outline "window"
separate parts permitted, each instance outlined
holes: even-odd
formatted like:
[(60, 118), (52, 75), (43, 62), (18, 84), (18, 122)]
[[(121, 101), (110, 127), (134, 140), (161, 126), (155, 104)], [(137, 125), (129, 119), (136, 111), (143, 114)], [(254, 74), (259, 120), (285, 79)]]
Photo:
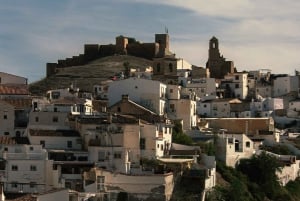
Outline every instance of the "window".
[(235, 80), (239, 80), (239, 76), (237, 74), (235, 77)]
[(121, 108), (119, 106), (117, 109), (118, 112), (121, 112)]
[(11, 185), (12, 188), (17, 188), (18, 186), (17, 182), (12, 182)]
[(146, 146), (145, 148), (145, 138), (140, 138), (140, 148), (141, 150), (145, 150)]
[(162, 152), (163, 150), (163, 144), (161, 144), (160, 149)]
[(4, 132), (4, 135), (9, 135), (9, 132)]
[(72, 148), (72, 141), (67, 141), (67, 146), (68, 148)]
[(58, 117), (57, 116), (53, 116), (52, 121), (54, 122), (58, 122)]
[(171, 63), (169, 63), (169, 72), (173, 72), (173, 64)]
[(170, 89), (170, 93), (173, 93), (173, 89)]
[(41, 140), (40, 143), (44, 149), (45, 146), (45, 141), (43, 140)]
[(11, 168), (12, 171), (18, 171), (18, 166), (16, 165), (12, 165)]
[(8, 148), (6, 147), (4, 147), (4, 151), (8, 151)]
[(174, 104), (170, 104), (170, 110), (171, 112), (175, 112), (175, 105)]
[(7, 114), (4, 114), (3, 119), (7, 119)]
[(103, 176), (97, 176), (97, 188), (98, 192), (101, 191), (99, 192), (105, 191), (104, 185), (105, 179), (105, 177)]
[(30, 171), (37, 171), (37, 167), (34, 165), (30, 165)]
[(205, 104), (202, 106), (205, 108), (208, 106)]
[(156, 67), (158, 68), (156, 68), (158, 73), (159, 71), (160, 73), (160, 63), (158, 63)]
[(115, 152), (114, 154), (114, 158), (117, 159), (121, 159), (122, 154), (120, 153), (122, 152)]
[(239, 88), (239, 84), (235, 84), (235, 88)]
[(54, 108), (54, 112), (57, 112), (57, 108), (55, 106)]
[(250, 142), (248, 140), (246, 143), (246, 147), (250, 148), (248, 147), (250, 147)]
[(35, 188), (36, 186), (36, 182), (30, 182), (29, 186), (31, 187), (29, 188)]
[(30, 151), (33, 151), (34, 149), (31, 145), (30, 147)]
[(98, 154), (98, 161), (104, 161), (106, 159), (105, 155), (105, 151), (99, 151)]

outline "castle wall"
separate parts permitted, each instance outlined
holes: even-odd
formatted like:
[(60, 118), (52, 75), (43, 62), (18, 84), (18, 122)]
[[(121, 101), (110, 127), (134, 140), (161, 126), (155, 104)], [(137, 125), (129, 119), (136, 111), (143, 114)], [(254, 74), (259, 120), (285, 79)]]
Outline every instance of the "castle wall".
[(155, 43), (132, 43), (127, 45), (127, 54), (130, 55), (144, 58), (149, 59), (150, 59), (154, 58), (157, 54), (159, 50), (159, 45)]
[(97, 58), (98, 57), (99, 49), (99, 45), (97, 44), (85, 44), (84, 47), (84, 57), (85, 61), (90, 61)]
[(110, 56), (115, 54), (116, 46), (117, 45), (110, 44), (108, 45), (100, 45), (99, 52), (99, 57), (103, 57)]
[(155, 43), (142, 43), (136, 42), (135, 38), (131, 38), (120, 36), (116, 37), (116, 44), (101, 45), (97, 44), (84, 44), (84, 54), (77, 55), (70, 58), (62, 59), (58, 60), (57, 63), (46, 63), (46, 76), (48, 77), (58, 72), (57, 69), (60, 68), (83, 65), (93, 60), (100, 58), (117, 54), (126, 54), (147, 59), (152, 59), (156, 57), (164, 56), (167, 53), (169, 53), (169, 34), (155, 34)]
[(46, 77), (50, 77), (50, 76), (55, 74), (56, 73), (57, 63), (47, 63), (46, 66)]

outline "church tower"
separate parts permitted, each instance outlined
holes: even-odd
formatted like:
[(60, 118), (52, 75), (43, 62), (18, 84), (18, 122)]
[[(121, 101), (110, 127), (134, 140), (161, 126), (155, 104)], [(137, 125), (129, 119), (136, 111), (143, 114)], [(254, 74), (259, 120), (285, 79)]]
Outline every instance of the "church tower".
[(208, 68), (210, 72), (210, 77), (220, 79), (224, 78), (224, 74), (225, 75), (228, 73), (233, 73), (234, 71), (233, 62), (231, 61), (226, 61), (226, 60), (220, 53), (219, 47), (219, 43), (218, 39), (214, 36), (210, 39), (209, 43), (208, 58), (208, 60), (206, 64), (206, 68)]

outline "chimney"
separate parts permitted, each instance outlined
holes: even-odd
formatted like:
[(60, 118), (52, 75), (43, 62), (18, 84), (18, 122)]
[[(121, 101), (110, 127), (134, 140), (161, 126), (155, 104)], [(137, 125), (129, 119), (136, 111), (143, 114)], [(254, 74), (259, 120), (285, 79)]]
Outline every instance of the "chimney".
[(128, 101), (129, 99), (129, 95), (127, 94), (123, 94), (122, 97), (122, 101)]

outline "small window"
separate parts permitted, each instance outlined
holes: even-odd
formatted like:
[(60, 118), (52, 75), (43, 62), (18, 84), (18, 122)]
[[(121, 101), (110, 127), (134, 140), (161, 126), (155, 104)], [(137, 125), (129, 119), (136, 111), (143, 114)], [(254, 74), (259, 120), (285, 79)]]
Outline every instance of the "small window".
[(250, 142), (248, 140), (246, 143), (246, 147), (249, 148), (250, 146)]
[(237, 74), (235, 77), (235, 80), (239, 80), (239, 76)]
[(30, 182), (29, 186), (30, 184), (30, 188), (35, 188), (37, 183), (35, 182)]
[(3, 119), (7, 119), (7, 114), (4, 114), (3, 117)]
[(118, 112), (121, 112), (121, 108), (119, 106), (117, 109)]
[(170, 89), (170, 93), (173, 93), (173, 89)]
[(16, 165), (12, 165), (11, 168), (12, 171), (18, 171), (18, 166)]
[(35, 150), (34, 149), (31, 145), (29, 149), (31, 150), (29, 151), (31, 151)]
[(8, 151), (8, 147), (4, 147), (4, 151)]
[(145, 142), (145, 138), (140, 138), (140, 148), (141, 150), (145, 150), (146, 147), (144, 146), (146, 146)]
[(68, 148), (72, 148), (72, 141), (67, 141), (67, 146)]
[(9, 132), (4, 132), (4, 135), (9, 135)]
[(45, 141), (43, 140), (41, 140), (40, 143), (44, 149), (45, 146)]
[(235, 84), (235, 88), (239, 88), (239, 84)]
[(169, 63), (169, 72), (173, 72), (173, 64), (171, 63)]
[(35, 165), (31, 165), (30, 167), (30, 171), (37, 171), (37, 167)]
[(117, 159), (121, 159), (121, 154), (122, 156), (121, 152), (115, 152), (114, 154), (114, 158)]
[(158, 63), (156, 67), (157, 67), (157, 72), (160, 72), (160, 63)]
[(12, 182), (11, 185), (12, 188), (17, 188), (18, 186), (17, 182)]
[(57, 112), (58, 111), (56, 106), (55, 108), (54, 106), (54, 112)]
[(103, 176), (97, 176), (97, 189), (100, 193), (101, 192), (105, 191), (104, 182), (105, 184), (105, 177)]
[(55, 115), (52, 119), (53, 122), (58, 122), (58, 117), (56, 116)]

